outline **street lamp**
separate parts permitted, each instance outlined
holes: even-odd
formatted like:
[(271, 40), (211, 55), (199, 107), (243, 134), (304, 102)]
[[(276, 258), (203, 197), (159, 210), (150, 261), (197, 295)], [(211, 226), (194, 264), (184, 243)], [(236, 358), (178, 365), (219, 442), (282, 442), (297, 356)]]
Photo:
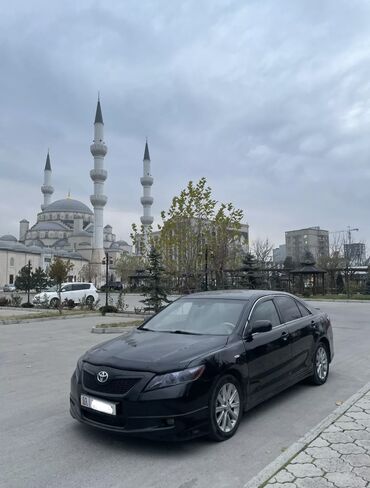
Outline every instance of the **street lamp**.
[(108, 251), (105, 251), (105, 258), (103, 258), (102, 263), (106, 268), (106, 282), (105, 286), (106, 290), (106, 297), (105, 304), (106, 308), (108, 306), (109, 286), (109, 264), (113, 264), (113, 262), (112, 258), (109, 258)]

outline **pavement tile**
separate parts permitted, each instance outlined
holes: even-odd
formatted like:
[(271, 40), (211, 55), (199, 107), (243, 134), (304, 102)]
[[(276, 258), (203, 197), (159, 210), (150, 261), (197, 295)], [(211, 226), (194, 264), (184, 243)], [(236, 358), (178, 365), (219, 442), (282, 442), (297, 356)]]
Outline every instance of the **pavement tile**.
[(285, 469), (284, 469), (278, 473), (275, 477), (276, 481), (280, 483), (293, 482), (295, 478), (294, 476)]
[(348, 455), (344, 455), (343, 454), (342, 459), (349, 463), (354, 467), (369, 467), (370, 465), (370, 455), (366, 454), (350, 454)]
[(353, 472), (367, 481), (370, 482), (370, 467), (359, 467), (353, 469)]
[(296, 477), (299, 478), (312, 477), (316, 477), (321, 476), (324, 474), (322, 470), (314, 465), (310, 463), (305, 463), (307, 464), (291, 464), (286, 467), (286, 469)]
[(323, 432), (324, 433), (337, 432), (342, 430), (337, 426), (338, 425), (333, 424), (329, 425)]
[(313, 458), (305, 452), (300, 452), (296, 457), (292, 459), (291, 463), (293, 464), (298, 463), (311, 463), (313, 462)]
[[(337, 426), (344, 431), (351, 430), (362, 430), (363, 428), (364, 427), (352, 419), (352, 421), (343, 421), (341, 417), (340, 421), (337, 422)], [(347, 417), (348, 419), (350, 418), (348, 417)]]
[(334, 432), (330, 433), (323, 433), (321, 437), (330, 443), (353, 443), (353, 439), (348, 433), (338, 432)]
[(293, 483), (269, 483), (263, 488), (297, 488), (297, 485)]
[(359, 446), (363, 447), (364, 448), (369, 452), (370, 452), (370, 439), (365, 439), (367, 440), (356, 440), (355, 443)]
[(316, 448), (312, 448), (308, 447), (306, 450), (307, 454), (311, 455), (313, 457), (318, 459), (333, 458), (338, 457), (338, 453), (334, 450), (329, 447)]
[(350, 472), (352, 473), (330, 473), (325, 476), (330, 481), (334, 483), (337, 488), (365, 488), (367, 484), (365, 480), (355, 474), (356, 473)]
[(314, 462), (315, 465), (323, 470), (328, 473), (338, 472), (339, 473), (344, 472), (348, 472), (352, 471), (353, 467), (342, 459), (338, 457), (339, 458), (321, 459), (316, 459)]
[(347, 415), (351, 417), (356, 420), (369, 420), (369, 415), (363, 411), (361, 412), (347, 412)]
[(310, 443), (310, 447), (325, 447), (329, 446), (329, 442), (328, 442), (320, 436), (319, 436)]
[(370, 433), (368, 430), (364, 429), (365, 430), (351, 431), (346, 431), (346, 434), (350, 436), (355, 440), (365, 440), (370, 439)]
[(341, 444), (332, 444), (330, 448), (334, 449), (341, 454), (356, 454), (365, 453), (365, 449), (353, 443), (352, 444), (348, 443), (343, 443)]
[(296, 480), (296, 484), (297, 488), (335, 488), (335, 485), (327, 480), (323, 478), (317, 478), (313, 477), (315, 478), (305, 478)]

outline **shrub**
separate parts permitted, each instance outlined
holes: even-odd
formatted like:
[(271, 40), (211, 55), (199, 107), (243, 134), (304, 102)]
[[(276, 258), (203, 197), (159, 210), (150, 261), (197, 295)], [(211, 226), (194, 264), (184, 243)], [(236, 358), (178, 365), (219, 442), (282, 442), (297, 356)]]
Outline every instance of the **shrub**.
[(63, 303), (63, 307), (65, 307), (69, 309), (70, 310), (74, 308), (75, 307), (75, 303), (74, 300), (70, 299), (65, 299)]
[(7, 297), (3, 296), (1, 297), (0, 298), (0, 306), (8, 306), (10, 305), (10, 301)]
[(22, 298), (19, 294), (15, 293), (12, 293), (11, 296), (11, 306), (16, 307), (20, 307), (22, 302)]
[(22, 306), (20, 307), (25, 308), (33, 308), (34, 306), (33, 304), (29, 302), (26, 302), (20, 305)]
[(109, 306), (103, 306), (99, 308), (99, 310), (102, 314), (103, 316), (107, 313), (117, 313), (118, 311), (116, 307), (111, 305), (107, 305)]

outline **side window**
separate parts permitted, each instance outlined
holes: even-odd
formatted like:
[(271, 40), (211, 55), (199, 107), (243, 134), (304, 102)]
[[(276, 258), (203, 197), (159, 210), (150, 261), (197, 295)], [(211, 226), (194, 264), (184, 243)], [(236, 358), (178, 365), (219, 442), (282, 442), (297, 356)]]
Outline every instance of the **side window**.
[(63, 292), (67, 292), (72, 290), (72, 285), (64, 285), (66, 286), (62, 287), (61, 291)]
[(311, 315), (311, 312), (302, 304), (298, 301), (296, 301), (298, 307), (301, 313), (302, 317), (306, 316)]
[(72, 290), (75, 291), (81, 290), (81, 285), (79, 284), (73, 284), (72, 286)]
[(91, 289), (90, 288), (90, 284), (82, 284), (81, 286), (80, 284), (80, 289), (83, 290)]
[(297, 304), (293, 298), (286, 296), (275, 297), (275, 301), (276, 301), (284, 323), (292, 321), (302, 317), (299, 309), (298, 308)]
[(251, 318), (250, 323), (253, 327), (254, 323), (258, 320), (269, 320), (272, 324), (273, 327), (280, 325), (280, 320), (275, 306), (272, 300), (267, 300), (257, 304), (254, 309)]

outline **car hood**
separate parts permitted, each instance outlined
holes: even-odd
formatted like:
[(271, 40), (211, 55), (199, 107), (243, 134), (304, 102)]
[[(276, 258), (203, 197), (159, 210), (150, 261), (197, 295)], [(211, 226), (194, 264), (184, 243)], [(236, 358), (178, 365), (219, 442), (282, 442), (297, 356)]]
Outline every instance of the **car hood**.
[(104, 365), (120, 369), (160, 373), (168, 371), (180, 370), (187, 367), (193, 360), (217, 350), (225, 345), (228, 340), (228, 336), (194, 335), (189, 335), (159, 332), (153, 332), (136, 329), (128, 333), (96, 346), (92, 348), (84, 355), (83, 360), (96, 365)]

